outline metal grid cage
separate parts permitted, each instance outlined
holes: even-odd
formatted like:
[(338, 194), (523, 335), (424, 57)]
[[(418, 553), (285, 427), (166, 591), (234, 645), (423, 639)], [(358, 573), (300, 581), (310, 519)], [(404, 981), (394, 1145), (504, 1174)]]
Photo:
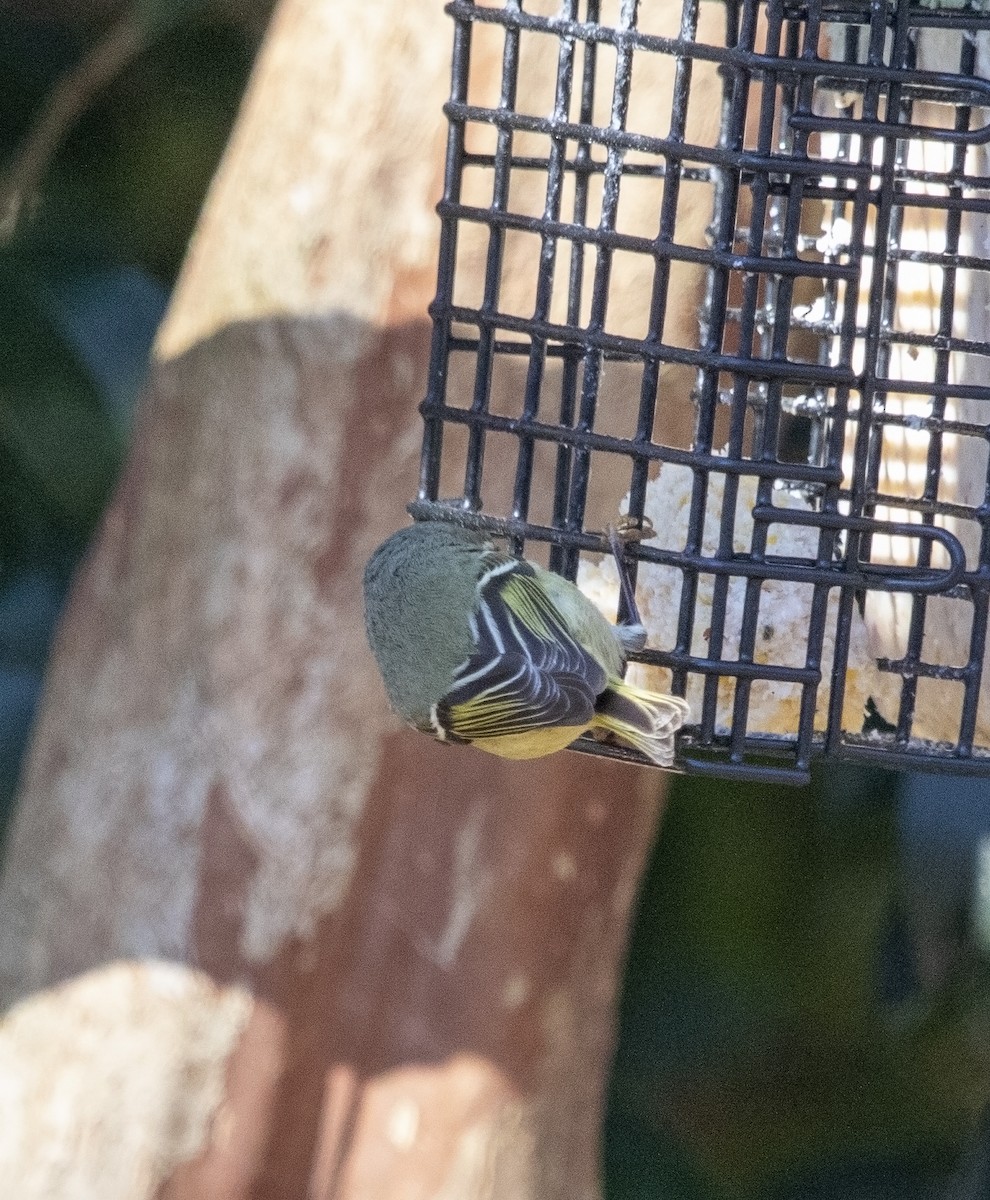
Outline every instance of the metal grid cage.
[[(983, 687), (990, 561), (988, 306), (990, 299), (990, 7), (985, 1), (927, 6), (900, 0), (645, 4), (632, 0), (452, 0), (455, 29), (441, 242), (419, 498), (410, 511), (423, 518), (454, 502), (468, 522), (508, 536), (511, 546), (608, 597), (602, 530), (622, 513), (626, 528), (641, 532), (626, 556), (648, 610), (649, 646), (636, 661), (693, 705), (677, 760), (685, 769), (741, 778), (806, 780), (813, 754), (907, 766), (990, 772), (990, 688)], [(636, 754), (586, 740), (587, 750), (636, 759)]]

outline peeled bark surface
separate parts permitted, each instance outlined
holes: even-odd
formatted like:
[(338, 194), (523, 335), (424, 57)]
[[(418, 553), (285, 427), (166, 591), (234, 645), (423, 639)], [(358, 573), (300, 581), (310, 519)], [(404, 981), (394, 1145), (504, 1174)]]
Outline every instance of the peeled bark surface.
[[(71, 1136), (40, 1143), (42, 1112), (6, 1131), (5, 1170), (25, 1171), (22, 1197), (52, 1195), (53, 1180), (70, 1179), (65, 1196), (104, 1196), (101, 1178), (134, 1178), (119, 1196), (594, 1197), (598, 1122), (612, 1039), (614, 994), (630, 905), (655, 818), (654, 775), (569, 754), (538, 764), (508, 764), (392, 728), (362, 635), (359, 568), (391, 516), (391, 497), (412, 478), (408, 431), (379, 431), (374, 453), (361, 450), (376, 376), (403, 336), (364, 341), (350, 328), (343, 350), (327, 322), (317, 344), (312, 326), (237, 326), (160, 369), (130, 470), (64, 620), (3, 886), (5, 993), (20, 999), (0, 1036), (0, 1053), (13, 1071), (43, 1068), (47, 1086), (28, 1103), (51, 1107), (100, 1058), (128, 1055), (70, 1111)], [(122, 969), (149, 990), (165, 968), (160, 959), (186, 965), (167, 1012), (134, 1005), (83, 1054), (73, 1023), (83, 999), (111, 1002)], [(65, 1031), (54, 1062), (35, 1063), (22, 1042), (37, 1007)], [(74, 1165), (80, 1140), (98, 1160), (84, 1175)], [(146, 1097), (121, 1108), (116, 1076)], [(331, 383), (362, 420), (325, 401)], [(206, 1027), (219, 1055), (199, 1067)], [(120, 1138), (136, 1119), (147, 1123), (142, 1137)], [(290, 362), (292, 395), (280, 392)]]
[(400, 523), (414, 490), (429, 330), (423, 317), (432, 285), (450, 31), (439, 6), (289, 1), (280, 8), (159, 344), (127, 470), (61, 624), (0, 887), (0, 986), (8, 1011), (0, 1027), (0, 1174), (17, 1200), (315, 1198), (330, 1200), (591, 1200), (598, 1195), (598, 1134), (629, 911), (655, 824), (661, 775), (572, 754), (515, 765), (402, 730), (389, 712), (362, 630), (360, 578), (369, 551)]

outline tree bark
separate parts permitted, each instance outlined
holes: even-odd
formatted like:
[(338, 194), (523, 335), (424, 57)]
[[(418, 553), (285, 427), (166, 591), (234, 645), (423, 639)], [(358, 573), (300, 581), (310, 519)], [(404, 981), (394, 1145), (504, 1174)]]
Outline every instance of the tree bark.
[(288, 0), (280, 7), (160, 339), (127, 471), (62, 620), (0, 886), (0, 990), (10, 1009), (0, 1028), (0, 1168), (18, 1198), (357, 1200), (589, 1200), (598, 1195), (598, 1132), (630, 906), (657, 817), (661, 775), (567, 753), (536, 764), (510, 764), (401, 730), (389, 712), (362, 631), (360, 573), (371, 548), (400, 523), (415, 483), (432, 280), (450, 33), (439, 6)]

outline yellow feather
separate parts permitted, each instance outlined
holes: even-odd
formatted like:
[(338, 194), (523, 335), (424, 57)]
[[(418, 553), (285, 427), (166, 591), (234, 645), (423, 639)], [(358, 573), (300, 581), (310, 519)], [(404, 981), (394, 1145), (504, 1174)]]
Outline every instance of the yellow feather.
[(567, 747), (590, 727), (587, 725), (565, 727), (559, 726), (539, 728), (528, 732), (497, 737), (471, 739), (471, 745), (492, 754), (508, 759), (520, 760), (541, 757)]

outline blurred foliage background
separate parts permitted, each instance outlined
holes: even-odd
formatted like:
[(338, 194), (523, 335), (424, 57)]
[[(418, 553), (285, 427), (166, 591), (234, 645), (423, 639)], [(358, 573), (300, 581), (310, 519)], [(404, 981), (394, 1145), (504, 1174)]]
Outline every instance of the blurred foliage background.
[[(38, 696), (53, 626), (74, 568), (84, 552), (117, 477), (150, 348), (203, 197), (228, 135), (270, 4), (210, 5), (188, 0), (141, 0), (133, 10), (105, 0), (0, 0), (0, 344), (0, 829), (8, 817), (21, 753)], [(134, 24), (133, 53), (111, 80), (93, 94), (44, 169), (38, 189), (21, 211), (9, 204), (19, 154), (58, 83), (117, 35), (122, 20)]]
[[(677, 779), (643, 891), (630, 954), (605, 1143), (607, 1200), (979, 1200), (990, 1196), (990, 1141), (979, 1120), (990, 1091), (990, 789), (983, 783), (830, 768), (804, 792)], [(55, 85), (107, 39), (122, 19), (135, 23), (135, 49), (121, 69), (93, 96), (47, 165), (35, 200), (0, 232), (0, 831), (8, 817), (57, 614), (118, 474), (149, 350), (202, 200), (232, 124), (271, 0), (141, 0), (130, 10), (110, 0), (0, 0), (0, 163), (7, 176)]]

